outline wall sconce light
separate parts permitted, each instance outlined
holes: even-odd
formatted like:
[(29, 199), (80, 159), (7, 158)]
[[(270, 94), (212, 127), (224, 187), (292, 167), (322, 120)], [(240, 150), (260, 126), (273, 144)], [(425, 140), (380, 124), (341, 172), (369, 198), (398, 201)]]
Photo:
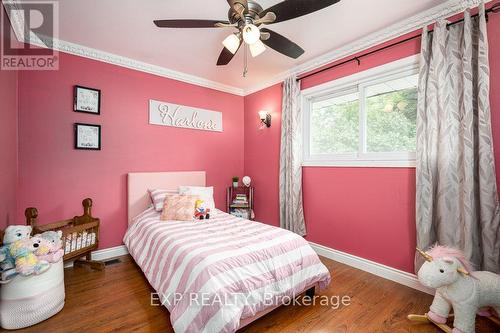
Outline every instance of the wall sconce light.
[(259, 111), (259, 117), (263, 125), (264, 123), (268, 128), (271, 127), (271, 116), (268, 112), (263, 110), (264, 111)]

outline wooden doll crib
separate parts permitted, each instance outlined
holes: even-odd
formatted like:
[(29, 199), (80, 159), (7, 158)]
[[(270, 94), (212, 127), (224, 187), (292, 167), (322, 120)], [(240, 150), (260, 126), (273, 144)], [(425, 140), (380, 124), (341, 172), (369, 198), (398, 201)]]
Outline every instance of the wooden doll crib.
[(104, 262), (92, 260), (91, 255), (92, 251), (97, 250), (99, 241), (99, 232), (100, 220), (91, 215), (92, 201), (89, 197), (82, 201), (84, 211), (82, 216), (76, 216), (70, 219), (42, 225), (37, 225), (38, 210), (33, 207), (25, 209), (26, 224), (33, 228), (33, 235), (47, 231), (62, 231), (62, 244), (64, 251), (63, 261), (74, 261), (74, 265), (87, 265), (96, 270), (104, 270)]

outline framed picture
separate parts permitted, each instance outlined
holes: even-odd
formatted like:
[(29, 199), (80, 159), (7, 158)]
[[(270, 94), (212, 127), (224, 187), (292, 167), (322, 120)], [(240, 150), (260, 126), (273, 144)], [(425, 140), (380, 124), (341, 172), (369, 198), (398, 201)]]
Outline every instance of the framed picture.
[(81, 112), (95, 114), (100, 114), (100, 108), (101, 92), (100, 90), (76, 85), (74, 88), (74, 112)]
[(96, 150), (101, 150), (101, 125), (86, 124), (80, 123), (74, 123), (75, 141), (75, 149)]

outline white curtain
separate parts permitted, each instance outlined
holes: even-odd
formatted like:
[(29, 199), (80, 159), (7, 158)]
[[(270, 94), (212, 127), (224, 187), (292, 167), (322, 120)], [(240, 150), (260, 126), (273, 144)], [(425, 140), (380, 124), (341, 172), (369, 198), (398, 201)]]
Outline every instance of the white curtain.
[[(417, 235), (417, 245), (424, 250), (435, 243), (460, 248), (477, 269), (499, 272), (500, 260), (500, 213), (496, 180), (490, 116), (488, 45), (484, 5), (480, 5), (480, 17), (473, 18), (466, 10), (464, 22), (448, 27), (446, 21), (438, 21), (431, 35), (425, 28), (422, 37), (422, 42), (418, 100), (417, 129), (417, 191), (416, 195)], [(417, 254), (416, 269), (421, 265), (421, 259)]]
[(303, 211), (302, 189), (302, 112), (300, 102), (300, 85), (297, 81), (295, 75), (285, 80), (283, 86), (282, 116), (281, 127), (280, 171), (279, 184), (280, 189), (279, 193), (280, 199), (280, 226), (285, 229), (289, 230), (302, 236), (306, 235), (306, 230)]

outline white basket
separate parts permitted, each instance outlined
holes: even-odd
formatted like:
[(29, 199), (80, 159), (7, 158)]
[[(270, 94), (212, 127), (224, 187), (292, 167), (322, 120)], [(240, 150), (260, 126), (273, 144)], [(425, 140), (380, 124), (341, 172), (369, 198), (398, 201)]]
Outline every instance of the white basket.
[(17, 329), (27, 327), (33, 325), (49, 318), (59, 312), (64, 306), (65, 295), (64, 282), (64, 270), (62, 258), (59, 262), (51, 264), (50, 268), (45, 272), (39, 275), (34, 275), (25, 277), (18, 275), (11, 282), (1, 286), (0, 305), (0, 324), (3, 329)]

